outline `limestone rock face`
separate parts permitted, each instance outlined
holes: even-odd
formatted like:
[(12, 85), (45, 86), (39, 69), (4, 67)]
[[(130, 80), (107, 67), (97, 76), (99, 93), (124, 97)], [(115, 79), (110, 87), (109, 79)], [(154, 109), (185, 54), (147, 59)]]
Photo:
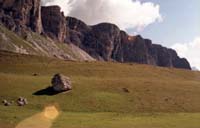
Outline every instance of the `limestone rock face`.
[(93, 35), (94, 36), (86, 39), (88, 40), (85, 40), (85, 44), (92, 42), (92, 46), (99, 55), (99, 56), (103, 58), (103, 60), (107, 61), (111, 61), (113, 60), (112, 55), (114, 51), (114, 47), (118, 44), (120, 43), (120, 31), (118, 27), (116, 25), (107, 23), (102, 23), (94, 26), (92, 26), (92, 30), (91, 35)]
[(49, 36), (55, 40), (57, 39), (57, 40), (61, 42), (65, 42), (66, 36), (68, 35), (67, 32), (68, 32), (67, 30), (66, 23), (65, 19), (64, 14), (65, 13), (61, 12), (61, 8), (58, 6), (51, 6), (47, 7), (42, 7), (41, 11), (42, 19), (43, 28), (45, 33)]
[(189, 62), (185, 59), (178, 56), (175, 50), (164, 47), (160, 45), (154, 44), (152, 44), (151, 40), (145, 39), (144, 39), (140, 36), (136, 36), (135, 39), (128, 43), (124, 42), (123, 48), (123, 52), (124, 58), (123, 57), (124, 62), (135, 62), (145, 64), (155, 65), (163, 67), (171, 67), (178, 68), (191, 69)]
[(86, 38), (86, 37), (91, 30), (91, 27), (87, 25), (82, 21), (72, 17), (66, 17), (66, 21), (67, 25), (66, 23), (67, 26), (65, 27), (69, 28), (69, 41), (76, 45), (85, 50), (89, 49), (88, 48), (84, 49), (85, 48), (84, 41)]
[(67, 17), (66, 19), (68, 27), (69, 27), (71, 32), (70, 35), (70, 41), (76, 45), (83, 49), (93, 57), (99, 60), (110, 61), (112, 60), (111, 56), (112, 54), (114, 43), (118, 43), (119, 42), (120, 32), (119, 28), (116, 25), (107, 23), (103, 23), (93, 26), (89, 26), (84, 23), (84, 22), (72, 17)]
[(0, 3), (0, 21), (11, 30), (20, 32), (21, 30), (26, 29), (30, 29), (35, 32), (41, 33), (42, 31), (41, 15), (40, 6), (40, 0), (1, 0)]
[(134, 36), (129, 35), (125, 32), (120, 30), (116, 25), (108, 23), (103, 23), (96, 25), (92, 26), (88, 26), (83, 22), (75, 18), (66, 17), (67, 26), (70, 30), (70, 41), (74, 44), (81, 48), (98, 60), (108, 61), (129, 62), (134, 62), (144, 64), (148, 64), (157, 66), (168, 67), (182, 68), (187, 69), (191, 69), (189, 62), (185, 59), (178, 56), (175, 50), (166, 48), (160, 45), (152, 44), (152, 40), (142, 38), (140, 35)]
[(67, 77), (61, 74), (55, 74), (53, 78), (52, 79), (51, 84), (52, 82), (52, 88), (55, 90), (53, 91), (60, 92), (67, 91), (72, 89), (70, 78)]

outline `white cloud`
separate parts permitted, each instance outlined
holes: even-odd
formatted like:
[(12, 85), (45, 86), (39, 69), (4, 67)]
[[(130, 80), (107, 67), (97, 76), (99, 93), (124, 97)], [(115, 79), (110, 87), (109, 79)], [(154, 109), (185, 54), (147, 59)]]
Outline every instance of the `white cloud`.
[(141, 30), (147, 26), (155, 22), (159, 22), (162, 21), (162, 17), (160, 13), (160, 6), (151, 2), (143, 2), (136, 0), (135, 1), (131, 0), (42, 0), (42, 4), (47, 6), (50, 5), (59, 5), (65, 13), (65, 15), (72, 16), (80, 19), (84, 21), (88, 24), (92, 25), (103, 22), (108, 22), (113, 23), (117, 25), (122, 29), (132, 28), (136, 28), (137, 30)]
[(174, 44), (172, 47), (174, 49), (178, 52), (179, 56), (184, 57), (188, 59), (192, 67), (193, 66), (199, 69), (200, 69), (200, 37), (196, 37), (198, 38), (195, 38), (192, 42), (188, 43), (181, 44), (181, 43)]
[(64, 13), (67, 14), (68, 14), (70, 9), (70, 5), (69, 4), (70, 0), (41, 0), (41, 5), (43, 6), (58, 5), (61, 7), (62, 11), (66, 12)]

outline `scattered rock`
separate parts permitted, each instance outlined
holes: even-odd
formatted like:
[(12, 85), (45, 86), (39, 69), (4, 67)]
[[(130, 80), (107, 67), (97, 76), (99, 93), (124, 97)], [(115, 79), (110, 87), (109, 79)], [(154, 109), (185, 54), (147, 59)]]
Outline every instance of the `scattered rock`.
[(38, 76), (38, 74), (36, 73), (34, 73), (33, 76)]
[(55, 74), (53, 78), (52, 79), (51, 84), (52, 82), (52, 88), (55, 90), (53, 91), (60, 92), (67, 91), (72, 89), (70, 78), (65, 76), (61, 74)]
[(12, 103), (8, 102), (3, 105), (7, 106), (11, 106), (11, 104)]
[(7, 103), (7, 100), (4, 99), (2, 102), (3, 104)]
[(22, 97), (19, 97), (17, 101), (18, 106), (23, 106), (28, 104), (27, 99)]
[[(16, 100), (18, 101), (16, 102), (18, 106), (23, 106), (28, 104), (28, 102), (26, 98), (20, 97)], [(10, 106), (15, 103), (14, 101), (10, 101), (10, 102), (5, 99), (1, 102), (5, 105), (3, 106)]]
[(123, 91), (127, 93), (131, 92), (126, 88), (122, 88)]
[(26, 106), (28, 103), (28, 102), (26, 98), (24, 98), (23, 101)]
[(167, 98), (165, 98), (165, 101), (168, 102), (170, 100)]
[(8, 100), (4, 100), (1, 102), (5, 105), (3, 106), (11, 106), (11, 102), (6, 101)]
[(148, 89), (145, 90), (148, 92), (150, 92), (150, 90)]
[(18, 101), (17, 100), (18, 106), (24, 106), (25, 105), (22, 101)]

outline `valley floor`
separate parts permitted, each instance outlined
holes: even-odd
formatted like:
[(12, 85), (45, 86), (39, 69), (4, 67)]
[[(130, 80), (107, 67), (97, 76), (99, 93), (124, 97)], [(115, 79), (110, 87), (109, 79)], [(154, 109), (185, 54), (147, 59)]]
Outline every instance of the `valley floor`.
[[(184, 70), (166, 68), (162, 68), (144, 65), (96, 62), (77, 62), (63, 61), (55, 59), (9, 53), (5, 52), (0, 52), (0, 100), (6, 99), (10, 101), (14, 101), (20, 96), (27, 98), (29, 103), (27, 106), (21, 107), (14, 105), (7, 107), (0, 103), (0, 128), (86, 128), (171, 128), (200, 128), (200, 73)], [(71, 78), (73, 87), (73, 90), (69, 92), (55, 95), (34, 95), (34, 93), (47, 87), (50, 86), (52, 76), (57, 73), (61, 73)], [(46, 110), (49, 106), (53, 109)], [(125, 88), (128, 92), (124, 91)]]

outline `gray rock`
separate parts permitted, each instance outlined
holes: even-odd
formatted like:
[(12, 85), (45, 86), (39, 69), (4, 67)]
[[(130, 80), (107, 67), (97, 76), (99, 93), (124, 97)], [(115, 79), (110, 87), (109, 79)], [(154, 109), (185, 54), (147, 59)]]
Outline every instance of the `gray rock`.
[(28, 103), (28, 102), (26, 98), (24, 98), (23, 101), (26, 106)]
[(125, 93), (129, 93), (130, 91), (126, 88), (122, 88), (122, 89)]
[(11, 106), (11, 104), (12, 103), (8, 102), (3, 105), (7, 106)]
[(5, 106), (11, 106), (12, 103), (7, 101), (7, 100), (4, 99), (2, 102), (4, 105)]
[(17, 101), (18, 106), (24, 106), (25, 105), (24, 102), (20, 101)]
[(8, 101), (4, 99), (2, 102), (4, 104), (8, 102)]
[(24, 106), (28, 104), (28, 102), (26, 98), (20, 97), (19, 97), (17, 101), (18, 106)]
[(55, 74), (53, 78), (52, 79), (51, 84), (52, 82), (52, 88), (55, 90), (53, 91), (60, 92), (67, 91), (72, 89), (70, 78), (65, 76), (61, 74)]

